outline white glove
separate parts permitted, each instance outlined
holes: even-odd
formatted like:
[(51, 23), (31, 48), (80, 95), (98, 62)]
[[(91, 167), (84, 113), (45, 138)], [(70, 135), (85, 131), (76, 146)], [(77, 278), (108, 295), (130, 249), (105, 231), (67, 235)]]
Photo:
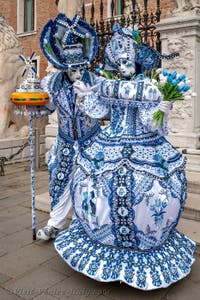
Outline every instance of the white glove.
[(82, 97), (83, 97), (90, 92), (91, 92), (91, 87), (87, 84), (88, 85), (83, 84), (85, 83), (79, 80), (78, 80), (74, 82), (73, 85), (74, 93), (78, 95), (77, 96), (81, 98)]
[(164, 112), (165, 115), (168, 116), (170, 110), (172, 109), (173, 105), (172, 101), (166, 101), (162, 100), (159, 104), (158, 108), (159, 108), (160, 111)]

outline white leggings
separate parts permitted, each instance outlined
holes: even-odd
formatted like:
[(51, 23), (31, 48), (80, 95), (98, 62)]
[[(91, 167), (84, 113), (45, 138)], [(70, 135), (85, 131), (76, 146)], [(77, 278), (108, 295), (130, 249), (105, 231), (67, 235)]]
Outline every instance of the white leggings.
[(66, 222), (67, 216), (72, 206), (71, 198), (70, 193), (70, 186), (71, 180), (70, 180), (64, 192), (60, 198), (58, 204), (54, 206), (53, 210), (50, 213), (50, 219), (49, 219), (47, 224), (56, 228), (61, 229), (63, 228)]

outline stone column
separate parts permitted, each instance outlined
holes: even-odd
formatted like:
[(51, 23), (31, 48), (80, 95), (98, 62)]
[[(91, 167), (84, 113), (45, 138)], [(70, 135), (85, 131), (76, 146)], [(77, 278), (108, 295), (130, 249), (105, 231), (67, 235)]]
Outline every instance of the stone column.
[(178, 101), (174, 104), (174, 108), (170, 113), (169, 121), (170, 133), (167, 139), (176, 147), (198, 149), (200, 148), (200, 7), (199, 0), (194, 0), (190, 6), (184, 6), (184, 1), (180, 1), (180, 7), (170, 16), (160, 21), (157, 25), (157, 30), (161, 33), (162, 47), (162, 54), (168, 54), (174, 52), (179, 52), (180, 56), (174, 60), (166, 61), (162, 61), (162, 67), (163, 67), (170, 71), (177, 71), (177, 73), (184, 73), (190, 81), (191, 90), (197, 94), (189, 100)]
[(80, 14), (81, 10), (81, 6), (82, 2), (81, 0), (59, 0), (58, 5), (58, 11), (67, 15), (67, 17), (71, 19), (76, 14)]

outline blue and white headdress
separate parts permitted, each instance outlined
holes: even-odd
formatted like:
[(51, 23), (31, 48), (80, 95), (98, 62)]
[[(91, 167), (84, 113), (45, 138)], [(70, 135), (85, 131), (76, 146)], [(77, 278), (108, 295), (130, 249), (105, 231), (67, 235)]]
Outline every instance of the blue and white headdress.
[(156, 50), (150, 46), (144, 44), (138, 43), (138, 38), (136, 38), (136, 31), (129, 28), (123, 28), (118, 24), (113, 25), (113, 34), (111, 40), (107, 44), (105, 48), (104, 55), (105, 64), (104, 67), (105, 70), (113, 70), (118, 71), (118, 62), (120, 58), (126, 58), (134, 62), (139, 65), (142, 72), (147, 71), (154, 69), (158, 67), (161, 59), (171, 59), (179, 55), (178, 53), (174, 53), (169, 55), (162, 55)]
[(40, 45), (43, 52), (47, 59), (57, 68), (63, 70), (73, 67), (74, 68), (89, 65), (94, 59), (96, 55), (98, 48), (98, 40), (97, 35), (94, 29), (86, 22), (79, 17), (81, 16), (75, 15), (72, 20), (63, 14), (58, 14), (55, 21), (49, 20), (42, 30), (40, 38)]

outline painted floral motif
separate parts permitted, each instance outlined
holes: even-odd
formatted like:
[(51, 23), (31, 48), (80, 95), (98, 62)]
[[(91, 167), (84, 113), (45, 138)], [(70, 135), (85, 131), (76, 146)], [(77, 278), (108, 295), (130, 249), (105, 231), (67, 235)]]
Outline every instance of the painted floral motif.
[(154, 212), (152, 216), (154, 219), (154, 221), (157, 227), (161, 227), (163, 222), (164, 214), (166, 213), (164, 209), (167, 207), (167, 202), (165, 201), (161, 201), (160, 199), (156, 199), (154, 203), (155, 204), (150, 205), (150, 209), (153, 213)]

